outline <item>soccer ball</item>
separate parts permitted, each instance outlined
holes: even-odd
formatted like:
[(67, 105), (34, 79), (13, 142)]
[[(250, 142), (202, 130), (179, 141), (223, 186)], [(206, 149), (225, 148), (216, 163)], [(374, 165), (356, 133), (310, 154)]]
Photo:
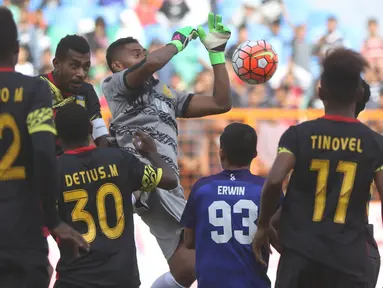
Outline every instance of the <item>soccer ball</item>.
[(233, 55), (232, 60), (232, 64), (235, 72), (239, 77), (243, 81), (249, 84), (259, 84), (264, 83), (271, 79), (275, 72), (277, 68), (278, 64), (278, 56), (270, 44), (263, 40), (257, 41), (253, 41), (247, 40), (238, 46)]

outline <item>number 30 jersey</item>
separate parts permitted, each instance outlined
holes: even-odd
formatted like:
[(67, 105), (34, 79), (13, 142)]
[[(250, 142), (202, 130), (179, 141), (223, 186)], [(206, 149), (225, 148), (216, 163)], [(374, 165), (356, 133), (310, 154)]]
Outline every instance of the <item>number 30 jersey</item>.
[(309, 258), (336, 269), (362, 278), (367, 266), (367, 224), (366, 207), (369, 199), (370, 189), (375, 173), (383, 169), (383, 137), (376, 133), (356, 119), (327, 115), (321, 118), (290, 127), (281, 137), (279, 145), (279, 153), (292, 153), (296, 159), (294, 170), (290, 179), (282, 211), (280, 227), (280, 240), (283, 246), (302, 254)]
[(61, 218), (79, 231), (91, 246), (90, 252), (82, 255), (78, 258), (73, 258), (73, 251), (63, 243), (59, 243), (61, 255), (58, 265), (59, 283), (87, 288), (108, 287), (122, 288), (129, 287), (135, 288), (140, 286), (139, 274), (137, 266), (133, 221), (132, 192), (137, 190), (150, 191), (158, 185), (163, 171), (142, 163), (134, 156), (117, 148), (98, 148), (90, 146), (66, 152), (58, 158), (59, 165), (60, 193), (58, 207)]
[[(252, 251), (251, 244), (257, 228), (256, 224), (259, 213), (261, 190), (265, 179), (254, 175), (248, 170), (236, 170), (230, 171), (226, 170), (221, 173), (200, 179), (193, 187), (181, 220), (183, 226), (195, 230), (196, 268), (198, 287), (203, 288), (212, 288), (225, 287), (229, 288), (244, 287), (252, 287), (265, 288), (270, 287), (270, 281), (267, 276), (267, 268), (256, 261)], [(268, 259), (268, 255), (264, 255), (264, 259)]]

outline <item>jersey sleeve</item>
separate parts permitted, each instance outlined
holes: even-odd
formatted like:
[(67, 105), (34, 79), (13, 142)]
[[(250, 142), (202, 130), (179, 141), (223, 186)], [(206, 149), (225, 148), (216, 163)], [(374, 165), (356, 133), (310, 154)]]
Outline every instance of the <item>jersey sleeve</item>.
[(187, 201), (187, 203), (182, 216), (180, 222), (183, 226), (187, 228), (194, 229), (196, 225), (196, 193), (198, 182), (192, 187), (192, 188), (191, 192)]
[(125, 167), (127, 167), (131, 187), (133, 192), (139, 190), (147, 192), (151, 192), (155, 188), (156, 188), (161, 180), (162, 176), (162, 168), (155, 168), (154, 166), (146, 164), (142, 162), (136, 157), (132, 154), (127, 152), (122, 152), (124, 156)]
[(87, 109), (89, 114), (89, 117), (91, 121), (95, 119), (102, 118), (101, 111), (100, 103), (97, 94), (92, 85), (89, 86), (87, 93), (87, 99), (88, 105)]
[(128, 69), (123, 71), (119, 72), (113, 74), (105, 79), (102, 84), (102, 90), (106, 98), (110, 98), (110, 99), (114, 97), (122, 94), (123, 95), (129, 94), (129, 89), (126, 87), (124, 77), (125, 77), (125, 73), (128, 73)]
[(132, 89), (127, 86), (124, 79), (126, 74), (131, 71), (131, 67), (130, 69), (115, 73), (110, 76), (103, 81), (102, 86), (102, 90), (105, 97), (108, 103), (111, 114), (115, 117), (125, 109), (126, 109), (128, 104), (129, 104), (129, 100), (134, 99), (140, 96), (144, 92), (142, 87), (136, 89)]
[(33, 161), (33, 183), (36, 190), (40, 195), (43, 211), (45, 225), (50, 229), (54, 228), (61, 222), (56, 208), (57, 178), (57, 167), (55, 149), (55, 137), (56, 131), (53, 125), (52, 95), (47, 83), (36, 78), (34, 94), (31, 101), (26, 121), (31, 140), (31, 145)]
[(171, 93), (174, 93), (176, 100), (176, 117), (180, 118), (184, 117), (186, 111), (187, 111), (189, 104), (191, 100), (194, 95), (193, 93), (181, 92), (171, 89)]
[(56, 130), (53, 123), (52, 96), (51, 91), (48, 85), (43, 80), (36, 79), (36, 88), (34, 97), (29, 107), (26, 122), (29, 134), (33, 134), (39, 132), (48, 132), (56, 135)]
[(143, 93), (142, 87), (132, 88), (128, 86), (125, 80), (127, 74), (133, 71), (143, 65), (145, 61), (141, 61), (141, 62), (133, 66), (128, 69), (115, 73), (114, 73), (103, 81), (102, 86), (102, 90), (107, 100), (111, 100), (115, 98), (128, 98), (135, 97), (139, 94)]
[(290, 126), (284, 133), (281, 137), (279, 142), (278, 149), (278, 153), (289, 153), (293, 155), (297, 156), (298, 148), (298, 144), (296, 127), (294, 126)]

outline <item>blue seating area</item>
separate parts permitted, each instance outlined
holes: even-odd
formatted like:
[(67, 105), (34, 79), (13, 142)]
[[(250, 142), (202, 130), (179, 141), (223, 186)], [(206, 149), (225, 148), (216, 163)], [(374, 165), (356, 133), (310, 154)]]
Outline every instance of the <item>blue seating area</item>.
[[(54, 31), (67, 31), (72, 32), (77, 30), (74, 23), (79, 19), (84, 18), (95, 18), (99, 16), (103, 17), (108, 25), (115, 26), (119, 25), (119, 13), (129, 4), (131, 0), (119, 1), (108, 1), (116, 3), (106, 6), (97, 6), (98, 1), (90, 0), (61, 0), (61, 5), (57, 7), (49, 7), (44, 8), (44, 14), (47, 21)], [(326, 18), (331, 15), (342, 17), (341, 12), (329, 9), (324, 10), (315, 7), (316, 0), (308, 0), (304, 1), (298, 0), (284, 0), (285, 6), (289, 16), (289, 21), (294, 25), (306, 23), (308, 30), (308, 36), (310, 40), (314, 40), (318, 34), (323, 31)], [(241, 1), (223, 0), (217, 0), (217, 13), (222, 14), (224, 19), (230, 19), (236, 9), (241, 5)], [(349, 38), (352, 48), (360, 47), (363, 37), (364, 36), (362, 31), (364, 28), (359, 25), (351, 26), (347, 25), (344, 30)], [(144, 29), (149, 39), (157, 38), (164, 39), (168, 39), (167, 36), (172, 34), (165, 27), (151, 26)], [(249, 38), (254, 39), (260, 39), (266, 36), (268, 28), (263, 26), (250, 26), (249, 29)], [(288, 39), (292, 37), (293, 33), (286, 21), (283, 21), (282, 32), (283, 38)], [(44, 0), (29, 0), (29, 10), (33, 11), (39, 8)], [(353, 18), (353, 15), (347, 15), (348, 18)], [(348, 1), (351, 7), (353, 1)], [(354, 31), (362, 32), (357, 35)], [(365, 9), (371, 9), (371, 7), (365, 7)], [(59, 29), (54, 26), (61, 26)], [(4, 0), (0, 0), (1, 5)], [(65, 29), (61, 28), (66, 25)]]
[[(294, 27), (304, 24), (306, 25), (306, 37), (307, 41), (314, 44), (326, 31), (326, 22), (329, 16), (335, 16), (338, 20), (338, 28), (346, 40), (346, 45), (358, 51), (366, 37), (366, 22), (371, 15), (379, 16), (377, 20), (383, 20), (382, 15), (376, 15), (378, 10), (383, 8), (383, 0), (371, 0), (375, 6), (368, 5), (358, 10), (359, 1), (353, 0), (305, 0), (283, 0), (287, 16), (281, 18), (280, 31), (278, 36), (272, 35), (270, 27), (262, 24), (247, 24), (248, 38), (252, 40), (264, 39), (270, 42), (275, 48), (280, 56), (280, 66), (287, 64), (291, 55), (291, 45), (294, 35)], [(107, 37), (109, 42), (114, 41), (121, 25), (120, 14), (124, 10), (132, 7), (141, 0), (60, 0), (60, 5), (55, 5), (53, 0), (43, 7), (43, 12), (48, 28), (46, 33), (49, 37), (52, 53), (61, 38), (68, 34), (78, 33), (80, 20), (85, 19), (93, 20), (100, 16), (105, 20)], [(231, 22), (233, 16), (245, 0), (216, 0), (216, 13), (221, 14), (232, 32), (232, 36), (226, 47), (234, 46), (238, 41), (238, 30)], [(188, 66), (187, 70), (197, 72), (202, 70), (201, 60), (206, 58), (205, 52), (197, 47), (189, 50), (185, 55), (177, 57), (173, 62), (175, 72), (185, 70), (183, 66)], [(175, 27), (158, 24), (143, 25), (144, 39), (140, 39), (147, 47), (153, 40), (158, 40), (165, 43), (170, 39)], [(45, 0), (31, 0), (27, 2), (29, 11), (34, 11), (41, 8)], [(311, 60), (311, 72), (315, 79), (319, 74), (319, 68), (317, 59), (313, 56)], [(195, 78), (184, 74), (183, 79), (189, 86)], [(98, 3), (107, 3), (107, 5), (99, 5)], [(340, 9), (345, 6), (348, 9)], [(0, 0), (1, 5), (4, 0)]]

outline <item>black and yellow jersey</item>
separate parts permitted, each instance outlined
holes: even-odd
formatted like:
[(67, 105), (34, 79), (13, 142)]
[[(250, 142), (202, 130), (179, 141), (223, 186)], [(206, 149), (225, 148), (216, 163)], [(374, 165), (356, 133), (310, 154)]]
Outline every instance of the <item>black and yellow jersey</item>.
[(100, 105), (98, 97), (92, 85), (88, 83), (84, 82), (82, 86), (76, 94), (70, 94), (62, 93), (56, 85), (53, 77), (52, 72), (45, 75), (38, 76), (43, 80), (47, 82), (51, 90), (53, 97), (52, 108), (55, 110), (69, 103), (75, 102), (88, 110), (90, 121), (98, 118), (102, 118), (100, 110)]
[(296, 159), (295, 167), (290, 179), (282, 210), (280, 230), (280, 240), (283, 246), (302, 254), (311, 259), (349, 274), (363, 277), (367, 264), (368, 247), (367, 243), (369, 235), (366, 231), (366, 206), (370, 198), (370, 186), (374, 178), (375, 173), (383, 169), (383, 137), (355, 119), (329, 115), (318, 119), (290, 127), (282, 136), (279, 145), (279, 153), (292, 153)]
[[(45, 195), (42, 190), (49, 189), (48, 193), (54, 197), (56, 183), (50, 186), (50, 181), (56, 182), (54, 142), (56, 131), (53, 124), (53, 113), (50, 100), (51, 96), (48, 86), (44, 81), (33, 77), (29, 77), (13, 71), (13, 68), (0, 68), (0, 231), (0, 249), (12, 248), (35, 249), (46, 249), (46, 243), (41, 230), (44, 223), (41, 206), (42, 197)], [(35, 152), (43, 150), (43, 154)], [(55, 208), (53, 199), (53, 204), (50, 208)], [(48, 169), (46, 172), (41, 169)]]
[(58, 283), (83, 287), (113, 287), (117, 288), (130, 287), (135, 288), (140, 286), (139, 273), (137, 265), (134, 231), (132, 198), (132, 193), (137, 190), (150, 191), (154, 189), (160, 181), (162, 176), (162, 169), (147, 165), (140, 161), (133, 155), (118, 148), (98, 148), (94, 146), (87, 146), (75, 150), (67, 151), (58, 158), (60, 194), (58, 198), (58, 207), (61, 219), (83, 235), (85, 239), (91, 246), (90, 252), (74, 260), (72, 247), (66, 247), (64, 243), (59, 245), (61, 257), (57, 267), (59, 275)]
[[(58, 109), (66, 104), (74, 102), (84, 107), (88, 112), (89, 118), (91, 122), (97, 119), (102, 119), (102, 117), (99, 99), (92, 85), (88, 83), (84, 82), (76, 94), (69, 94), (61, 92), (55, 83), (52, 72), (51, 73), (44, 75), (39, 76), (39, 78), (45, 81), (49, 86), (53, 96), (52, 103), (52, 107), (55, 114)], [(63, 153), (63, 151), (57, 142), (57, 154), (59, 155)]]

